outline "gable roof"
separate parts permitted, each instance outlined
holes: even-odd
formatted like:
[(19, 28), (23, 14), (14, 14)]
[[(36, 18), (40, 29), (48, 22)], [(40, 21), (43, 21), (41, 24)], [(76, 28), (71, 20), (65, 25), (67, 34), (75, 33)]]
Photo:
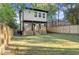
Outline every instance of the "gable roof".
[[(48, 13), (48, 11), (39, 9), (29, 8), (25, 8), (29, 10), (39, 11)], [(22, 10), (19, 11), (22, 12)]]

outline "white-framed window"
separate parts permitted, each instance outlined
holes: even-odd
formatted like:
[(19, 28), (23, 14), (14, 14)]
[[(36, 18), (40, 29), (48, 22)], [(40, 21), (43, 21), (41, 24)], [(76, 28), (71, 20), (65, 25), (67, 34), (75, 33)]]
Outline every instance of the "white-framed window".
[(45, 18), (45, 13), (43, 13), (43, 18)]
[(37, 12), (34, 12), (34, 17), (37, 17)]
[(41, 13), (39, 13), (39, 17), (41, 17)]

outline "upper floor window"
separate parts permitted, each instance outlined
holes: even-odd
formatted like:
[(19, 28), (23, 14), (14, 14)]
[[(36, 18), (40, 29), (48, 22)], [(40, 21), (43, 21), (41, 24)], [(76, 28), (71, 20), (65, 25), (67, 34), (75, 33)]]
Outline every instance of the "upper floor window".
[(35, 11), (34, 16), (37, 17), (37, 12), (36, 13)]
[(43, 13), (43, 18), (45, 18), (45, 13)]
[(39, 13), (39, 17), (41, 17), (41, 13)]
[(41, 13), (34, 12), (34, 16), (36, 17), (38, 17), (36, 16), (45, 18), (45, 13), (42, 13), (42, 16)]

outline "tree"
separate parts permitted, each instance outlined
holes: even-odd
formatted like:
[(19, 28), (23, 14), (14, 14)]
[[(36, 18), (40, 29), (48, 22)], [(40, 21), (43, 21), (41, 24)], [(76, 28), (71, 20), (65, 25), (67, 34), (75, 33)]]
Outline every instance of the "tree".
[(68, 4), (64, 4), (65, 10), (64, 9), (65, 19), (66, 19), (72, 24), (79, 24), (79, 4), (75, 3), (74, 4), (70, 3), (66, 3)]
[(0, 23), (5, 23), (5, 24), (10, 26), (12, 28), (17, 28), (17, 24), (15, 19), (16, 15), (15, 11), (12, 6), (11, 4), (5, 4), (7, 3), (3, 4), (0, 4)]
[(32, 6), (32, 8), (40, 9), (48, 11), (48, 15), (46, 16), (48, 16), (48, 20), (52, 20), (52, 16), (55, 16), (55, 14), (57, 10), (57, 8), (55, 4), (49, 3), (33, 3)]
[(23, 4), (19, 3), (15, 4), (9, 4), (5, 3), (3, 4), (4, 3), (0, 4), (0, 23), (4, 23), (8, 25), (12, 28), (16, 28), (14, 29), (18, 28), (18, 24), (16, 22), (16, 17), (17, 17), (16, 13), (17, 11), (25, 9), (25, 4), (21, 3)]

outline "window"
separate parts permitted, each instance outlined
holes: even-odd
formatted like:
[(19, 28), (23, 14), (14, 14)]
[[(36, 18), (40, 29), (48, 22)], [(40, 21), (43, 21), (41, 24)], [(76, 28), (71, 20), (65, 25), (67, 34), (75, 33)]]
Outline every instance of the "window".
[(41, 13), (39, 13), (39, 17), (41, 17)]
[(43, 18), (45, 18), (45, 13), (43, 13)]
[(35, 11), (34, 16), (37, 17), (37, 12), (36, 13)]

